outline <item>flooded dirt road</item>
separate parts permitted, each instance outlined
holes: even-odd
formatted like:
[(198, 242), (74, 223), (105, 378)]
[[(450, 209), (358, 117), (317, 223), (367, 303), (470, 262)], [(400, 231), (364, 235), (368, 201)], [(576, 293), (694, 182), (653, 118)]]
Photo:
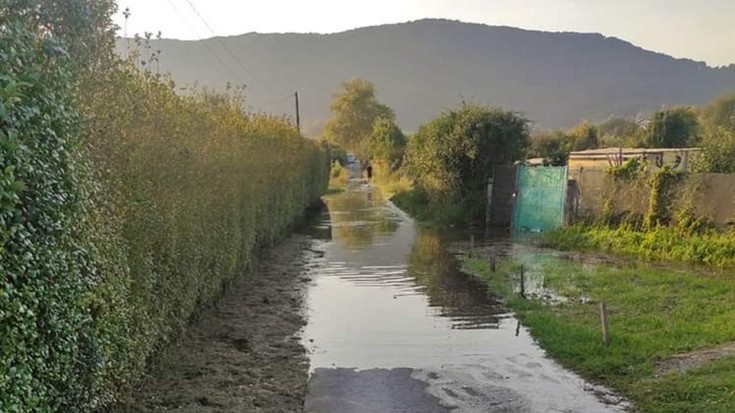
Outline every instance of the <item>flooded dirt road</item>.
[(167, 346), (156, 358), (147, 375), (130, 399), (112, 409), (113, 413), (240, 413), (248, 412), (295, 413), (302, 411), (308, 373), (308, 363), (297, 335), (304, 324), (302, 311), (304, 286), (310, 281), (308, 262), (316, 260), (319, 254), (311, 250), (312, 240), (305, 235), (294, 235), (279, 245), (259, 253), (260, 259), (251, 273), (234, 280), (215, 306), (203, 311), (198, 318), (179, 339)]
[(308, 350), (311, 368), (304, 411), (316, 413), (405, 412), (622, 412), (623, 405), (604, 389), (592, 386), (546, 357), (523, 326), (489, 293), (484, 285), (459, 271), (457, 261), (448, 251), (441, 234), (430, 230), (419, 229), (411, 219), (367, 186), (325, 199), (329, 209), (312, 228), (314, 256), (310, 273), (312, 278), (306, 296), (307, 322), (302, 339)]

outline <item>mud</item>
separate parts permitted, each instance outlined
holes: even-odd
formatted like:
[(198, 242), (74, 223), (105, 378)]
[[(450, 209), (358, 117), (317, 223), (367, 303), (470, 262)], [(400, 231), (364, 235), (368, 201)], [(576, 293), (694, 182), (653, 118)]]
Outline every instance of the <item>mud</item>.
[(656, 366), (656, 377), (659, 377), (670, 374), (682, 373), (702, 367), (708, 363), (730, 357), (735, 355), (735, 342), (731, 342), (714, 348), (699, 350), (674, 356), (658, 362)]
[(439, 405), (440, 399), (425, 392), (427, 384), (411, 377), (412, 370), (407, 368), (385, 369), (374, 369), (358, 371), (351, 369), (317, 369), (312, 376), (310, 386), (310, 395), (305, 402), (305, 411), (317, 413), (385, 413), (390, 412), (413, 413), (448, 413), (447, 409)]
[(216, 306), (204, 313), (196, 324), (175, 344), (170, 346), (130, 403), (116, 411), (129, 413), (146, 412), (219, 412), (302, 412), (308, 376), (308, 362), (298, 338), (298, 333), (305, 323), (302, 313), (304, 285), (310, 281), (307, 263), (322, 252), (312, 249), (310, 238), (303, 236), (294, 236), (275, 248), (264, 252), (252, 275), (235, 280)]

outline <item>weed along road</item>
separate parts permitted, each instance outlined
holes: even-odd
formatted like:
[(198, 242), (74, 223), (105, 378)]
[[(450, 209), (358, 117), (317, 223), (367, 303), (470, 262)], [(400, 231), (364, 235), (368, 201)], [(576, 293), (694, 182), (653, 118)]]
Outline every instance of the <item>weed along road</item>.
[(304, 411), (311, 413), (460, 412), (623, 412), (626, 405), (604, 389), (589, 384), (546, 357), (527, 332), (482, 284), (459, 271), (457, 262), (436, 232), (418, 228), (411, 219), (367, 186), (325, 198), (328, 209), (311, 228), (316, 253), (310, 265), (312, 278), (306, 295), (307, 321), (302, 337), (310, 358), (310, 375)]

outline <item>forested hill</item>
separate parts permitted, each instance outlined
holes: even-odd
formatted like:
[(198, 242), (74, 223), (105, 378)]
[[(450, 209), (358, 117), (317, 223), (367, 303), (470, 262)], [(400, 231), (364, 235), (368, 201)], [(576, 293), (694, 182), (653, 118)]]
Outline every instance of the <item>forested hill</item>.
[[(583, 118), (598, 120), (611, 115), (632, 115), (674, 104), (699, 104), (735, 88), (735, 66), (712, 68), (702, 63), (648, 51), (621, 40), (596, 34), (552, 33), (440, 20), (423, 20), (415, 22), (364, 28), (336, 34), (247, 34), (239, 36), (196, 41), (152, 40), (152, 49), (161, 49), (160, 71), (170, 71), (177, 82), (220, 88), (228, 82), (248, 84), (248, 102), (253, 108), (276, 113), (293, 113), (292, 92), (299, 90), (303, 117), (307, 130), (314, 132), (329, 115), (329, 100), (341, 81), (356, 77), (363, 77), (376, 83), (380, 100), (396, 109), (399, 123), (405, 130), (412, 130), (444, 109), (455, 105), (462, 99), (483, 103), (503, 105), (507, 109), (522, 111), (540, 127), (566, 127)], [(125, 41), (120, 39), (119, 50), (125, 54)], [(225, 43), (232, 54), (222, 48)]]

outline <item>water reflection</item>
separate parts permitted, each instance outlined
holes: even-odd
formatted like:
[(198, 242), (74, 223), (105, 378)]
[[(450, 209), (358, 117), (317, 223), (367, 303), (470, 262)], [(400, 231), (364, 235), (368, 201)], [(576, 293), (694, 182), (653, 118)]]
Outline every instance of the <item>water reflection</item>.
[(363, 249), (368, 248), (374, 244), (376, 236), (390, 234), (396, 231), (399, 225), (400, 217), (394, 209), (389, 208), (381, 194), (369, 188), (362, 190), (356, 190), (326, 198), (325, 202), (328, 208), (327, 217), (331, 225), (333, 237), (347, 248), (354, 249)]
[(506, 317), (506, 310), (502, 307), (501, 303), (489, 295), (486, 286), (479, 281), (460, 272), (457, 260), (448, 250), (438, 232), (434, 230), (425, 229), (419, 231), (409, 258), (408, 271), (417, 284), (423, 287), (422, 291), (428, 296), (430, 306), (437, 309), (438, 314), (451, 320), (453, 328), (465, 329), (482, 328), (498, 328), (500, 320)]
[[(325, 201), (328, 209), (314, 225), (319, 235), (312, 244), (315, 251), (322, 251), (307, 264), (312, 280), (307, 295), (308, 323), (303, 332), (303, 343), (309, 351), (311, 371), (330, 379), (334, 386), (324, 386), (312, 376), (307, 401), (337, 399), (351, 406), (363, 395), (375, 391), (374, 397), (380, 397), (387, 383), (382, 379), (370, 380), (379, 368), (412, 368), (411, 377), (429, 385), (421, 389), (460, 411), (483, 411), (562, 412), (614, 412), (619, 410), (604, 405), (584, 389), (584, 382), (545, 357), (544, 353), (533, 341), (528, 331), (491, 296), (484, 285), (458, 271), (458, 263), (445, 244), (448, 234), (416, 228), (412, 220), (377, 193), (362, 189), (329, 197)], [(526, 254), (515, 245), (508, 243), (505, 248), (495, 244), (495, 250), (486, 252), (517, 260)], [(526, 256), (531, 290), (537, 274), (546, 257)], [(328, 227), (331, 237), (323, 236)], [(406, 385), (406, 381), (400, 381), (396, 386)]]
[(325, 198), (327, 209), (317, 227), (330, 226), (332, 239), (316, 245), (324, 253), (309, 293), (309, 322), (304, 335), (312, 352), (312, 368), (328, 366), (353, 367), (397, 367), (433, 365), (437, 360), (459, 362), (482, 359), (504, 346), (489, 346), (500, 333), (530, 345), (532, 340), (525, 334), (515, 337), (516, 323), (498, 301), (489, 295), (485, 286), (459, 271), (457, 259), (449, 253), (438, 231), (417, 229), (412, 220), (375, 191), (357, 190)]

